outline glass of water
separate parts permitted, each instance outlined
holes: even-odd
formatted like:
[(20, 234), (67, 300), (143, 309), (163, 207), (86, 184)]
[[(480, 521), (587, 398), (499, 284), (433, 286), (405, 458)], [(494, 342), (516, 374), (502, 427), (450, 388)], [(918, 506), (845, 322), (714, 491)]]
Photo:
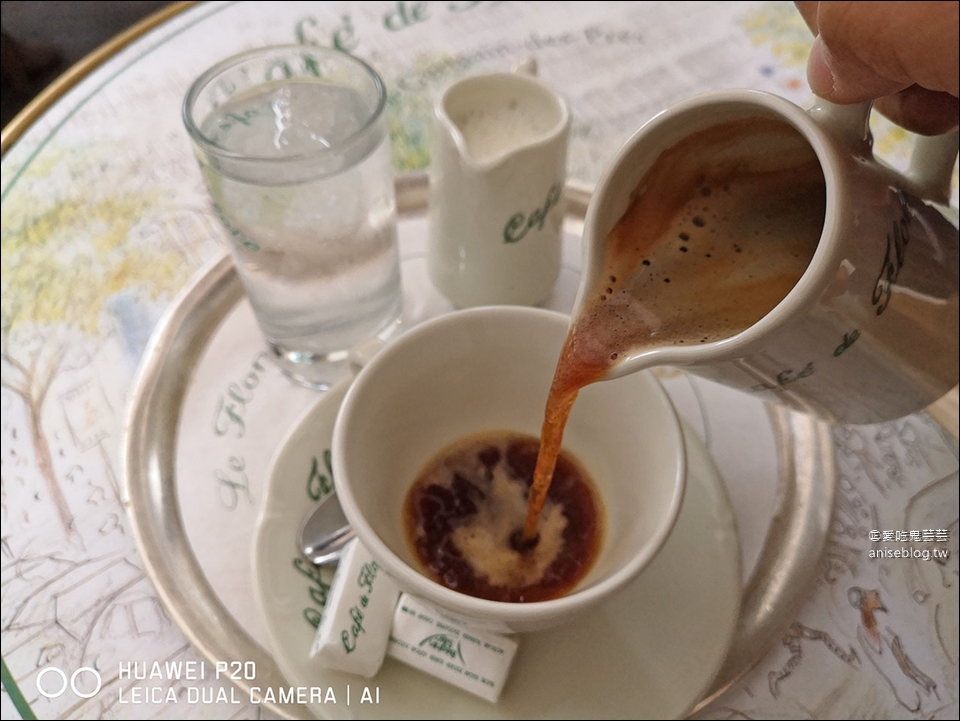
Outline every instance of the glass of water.
[(401, 307), (401, 292), (394, 190), (384, 83), (367, 63), (337, 50), (300, 45), (269, 47), (245, 52), (213, 66), (193, 83), (185, 98), (182, 115), (216, 211), (228, 233), (235, 266), (265, 338), (283, 372), (303, 385), (325, 389), (348, 372), (347, 359), (351, 348), (375, 336), (384, 339), (398, 330)]

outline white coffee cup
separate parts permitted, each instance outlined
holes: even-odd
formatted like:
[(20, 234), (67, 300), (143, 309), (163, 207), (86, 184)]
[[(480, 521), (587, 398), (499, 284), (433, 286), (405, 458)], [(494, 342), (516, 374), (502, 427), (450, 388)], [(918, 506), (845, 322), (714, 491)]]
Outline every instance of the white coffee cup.
[(492, 304), (536, 304), (548, 298), (559, 275), (561, 259), (563, 200), (570, 116), (566, 102), (545, 83), (523, 72), (502, 72), (471, 76), (457, 81), (445, 89), (436, 101), (431, 149), (428, 266), (432, 282), (458, 308)]
[(504, 306), (471, 309), (448, 314), (415, 327), (380, 351), (360, 372), (346, 396), (336, 421), (332, 447), (334, 477), (344, 513), (364, 546), (401, 587), (475, 627), (514, 632), (533, 631), (560, 624), (609, 597), (636, 577), (659, 551), (677, 518), (685, 485), (685, 452), (678, 419), (669, 399), (652, 374), (639, 373), (582, 389), (564, 435), (564, 447), (579, 459), (594, 480), (605, 517), (605, 531), (595, 566), (568, 595), (552, 600), (528, 603), (497, 602), (465, 595), (435, 582), (422, 571), (406, 540), (402, 512), (408, 490), (425, 464), (451, 442), (482, 431), (507, 429), (539, 437), (547, 395), (570, 318), (542, 309)]

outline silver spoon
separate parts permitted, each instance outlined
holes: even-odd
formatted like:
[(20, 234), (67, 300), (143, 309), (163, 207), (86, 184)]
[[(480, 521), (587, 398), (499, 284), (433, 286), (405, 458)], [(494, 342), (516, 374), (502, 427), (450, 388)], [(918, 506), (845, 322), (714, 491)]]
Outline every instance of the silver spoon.
[(301, 551), (314, 565), (321, 566), (337, 563), (345, 547), (355, 536), (343, 512), (336, 493), (330, 493), (319, 502), (309, 513), (299, 529), (298, 540)]

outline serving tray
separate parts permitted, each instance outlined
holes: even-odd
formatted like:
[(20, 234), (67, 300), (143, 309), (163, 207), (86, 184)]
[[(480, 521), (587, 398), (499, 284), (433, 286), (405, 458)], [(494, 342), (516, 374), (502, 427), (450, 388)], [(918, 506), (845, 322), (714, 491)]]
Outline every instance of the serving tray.
[[(289, 686), (268, 650), (267, 633), (252, 601), (251, 545), (272, 458), (287, 431), (318, 398), (317, 392), (294, 386), (272, 365), (228, 255), (205, 267), (176, 299), (156, 329), (137, 376), (125, 426), (124, 461), (126, 499), (144, 566), (175, 624), (211, 663), (253, 663), (256, 677), (232, 679), (242, 689)], [(743, 593), (736, 637), (712, 687), (696, 705), (699, 709), (740, 679), (782, 635), (811, 589), (829, 528), (836, 485), (836, 468), (829, 426), (806, 416), (767, 405), (747, 395), (670, 368), (657, 372), (679, 412), (710, 453), (724, 481), (737, 522), (743, 559)], [(396, 184), (406, 327), (453, 309), (433, 287), (426, 273), (427, 176), (421, 173), (399, 176)], [(563, 268), (554, 293), (544, 306), (570, 313), (579, 283), (580, 237), (590, 191), (567, 185)], [(312, 718), (306, 706), (265, 700), (262, 705), (287, 718)], [(315, 482), (320, 483), (327, 469), (318, 467)]]

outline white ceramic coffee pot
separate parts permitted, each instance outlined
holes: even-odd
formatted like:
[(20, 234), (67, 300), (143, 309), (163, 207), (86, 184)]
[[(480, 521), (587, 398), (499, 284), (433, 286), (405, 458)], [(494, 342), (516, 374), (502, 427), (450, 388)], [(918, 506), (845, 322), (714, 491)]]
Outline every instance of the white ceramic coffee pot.
[(629, 205), (631, 196), (659, 155), (689, 136), (717, 124), (747, 118), (776, 118), (794, 127), (815, 153), (821, 165), (826, 187), (826, 208), (822, 234), (808, 268), (787, 296), (757, 323), (729, 338), (705, 344), (661, 347), (626, 354), (607, 374), (612, 378), (653, 366), (676, 366), (770, 400), (838, 422), (872, 424), (921, 410), (958, 384), (958, 238), (956, 211), (946, 207), (958, 146), (958, 133), (918, 140), (907, 173), (898, 173), (874, 157), (869, 124), (870, 103), (843, 107), (820, 102), (808, 112), (782, 98), (764, 92), (735, 90), (709, 93), (689, 99), (657, 115), (626, 142), (599, 183), (587, 211), (584, 234), (584, 274), (576, 304), (579, 309), (603, 279), (605, 238)]

